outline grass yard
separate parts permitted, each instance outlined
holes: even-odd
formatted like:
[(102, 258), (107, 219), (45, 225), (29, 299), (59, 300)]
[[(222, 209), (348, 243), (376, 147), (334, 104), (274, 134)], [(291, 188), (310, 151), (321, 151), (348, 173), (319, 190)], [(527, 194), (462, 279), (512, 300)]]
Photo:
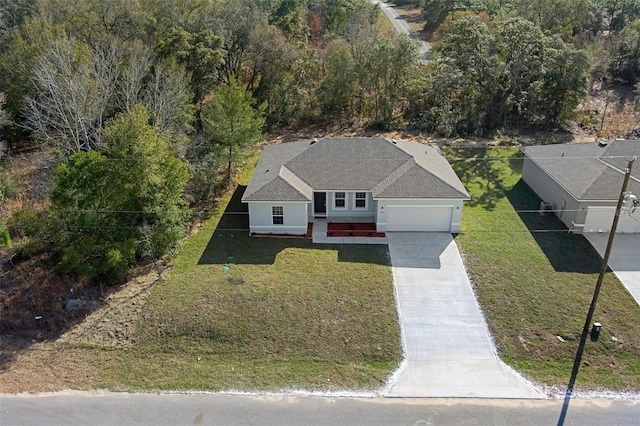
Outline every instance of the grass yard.
[[(203, 224), (203, 230), (186, 241), (169, 279), (155, 287), (148, 299), (137, 340), (131, 349), (114, 349), (90, 347), (101, 359), (98, 386), (115, 389), (275, 390), (286, 389), (330, 390), (378, 388), (382, 386), (401, 359), (400, 337), (394, 300), (392, 279), (386, 246), (328, 245), (311, 244), (310, 240), (249, 237), (247, 231), (213, 229), (240, 229), (248, 225), (246, 216), (235, 214), (222, 215), (220, 211)], [(220, 207), (228, 212), (247, 211), (239, 201), (244, 187), (239, 187), (234, 196), (223, 200)]]
[[(517, 213), (523, 210), (537, 210), (541, 201), (521, 179), (522, 159), (508, 160), (522, 155), (518, 149), (457, 149), (446, 153), (459, 176), (472, 196), (472, 200), (465, 203), (461, 234), (455, 239), (465, 256), (466, 266), (502, 359), (532, 379), (553, 386), (567, 386), (580, 337), (602, 260), (584, 237), (567, 233), (562, 223), (554, 216), (541, 217), (538, 213)], [(575, 389), (606, 389), (638, 392), (640, 388), (640, 308), (612, 272), (608, 272), (605, 278), (594, 319), (603, 324), (599, 342), (587, 342)], [(558, 340), (557, 336), (564, 337), (565, 343)], [(612, 341), (615, 333), (618, 340)]]

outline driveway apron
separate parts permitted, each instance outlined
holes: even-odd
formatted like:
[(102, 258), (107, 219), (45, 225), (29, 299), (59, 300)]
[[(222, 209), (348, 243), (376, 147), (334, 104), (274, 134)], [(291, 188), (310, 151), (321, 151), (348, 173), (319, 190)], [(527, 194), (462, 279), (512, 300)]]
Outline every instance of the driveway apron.
[[(608, 265), (635, 300), (640, 306), (640, 234), (616, 234), (613, 243), (609, 259)], [(584, 235), (598, 252), (603, 258), (608, 241), (609, 233), (584, 233)]]
[(400, 320), (406, 359), (385, 394), (392, 397), (468, 397), (491, 398), (539, 398), (543, 397), (533, 387), (498, 359), (455, 242), (450, 233), (387, 233)]

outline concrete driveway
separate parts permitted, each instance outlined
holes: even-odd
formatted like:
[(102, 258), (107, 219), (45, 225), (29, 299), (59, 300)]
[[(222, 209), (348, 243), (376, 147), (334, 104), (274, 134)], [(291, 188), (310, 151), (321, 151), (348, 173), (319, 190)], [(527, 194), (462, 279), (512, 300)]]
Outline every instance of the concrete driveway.
[[(640, 306), (640, 234), (616, 234), (609, 259), (608, 265), (625, 287), (631, 294)], [(598, 252), (603, 258), (608, 241), (609, 233), (584, 233), (584, 235)]]
[(392, 266), (406, 358), (395, 379), (388, 389), (386, 395), (394, 397), (470, 397), (493, 398), (541, 398), (542, 395), (498, 359), (477, 303), (459, 252), (450, 233), (387, 233), (387, 237)]

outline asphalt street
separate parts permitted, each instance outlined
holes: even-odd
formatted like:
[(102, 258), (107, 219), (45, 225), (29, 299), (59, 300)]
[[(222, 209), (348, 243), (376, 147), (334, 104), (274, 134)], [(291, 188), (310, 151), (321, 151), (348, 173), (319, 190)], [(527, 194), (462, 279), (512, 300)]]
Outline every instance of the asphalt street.
[[(562, 408), (563, 400), (494, 400), (472, 399), (419, 399), (377, 398), (364, 399), (287, 396), (254, 396), (162, 394), (68, 393), (34, 396), (0, 396), (0, 422), (1, 426), (114, 425), (167, 425), (385, 425), (557, 425)], [(584, 400), (572, 400), (564, 425), (637, 425), (640, 401)]]
[(430, 45), (426, 42), (420, 39), (411, 28), (410, 24), (391, 6), (388, 4), (378, 0), (372, 0), (372, 3), (379, 4), (381, 10), (394, 29), (395, 32), (400, 35), (404, 35), (415, 40), (418, 44), (418, 50), (421, 56), (425, 59), (430, 49)]

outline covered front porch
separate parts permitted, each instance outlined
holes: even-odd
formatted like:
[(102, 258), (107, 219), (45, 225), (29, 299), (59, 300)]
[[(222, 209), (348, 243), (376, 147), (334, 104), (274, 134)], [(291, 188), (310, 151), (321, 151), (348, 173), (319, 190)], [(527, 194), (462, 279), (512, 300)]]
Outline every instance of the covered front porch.
[(386, 234), (376, 232), (376, 226), (371, 217), (363, 217), (354, 216), (350, 217), (341, 217), (338, 219), (314, 218), (312, 221), (312, 242), (317, 243), (350, 244), (387, 244)]

